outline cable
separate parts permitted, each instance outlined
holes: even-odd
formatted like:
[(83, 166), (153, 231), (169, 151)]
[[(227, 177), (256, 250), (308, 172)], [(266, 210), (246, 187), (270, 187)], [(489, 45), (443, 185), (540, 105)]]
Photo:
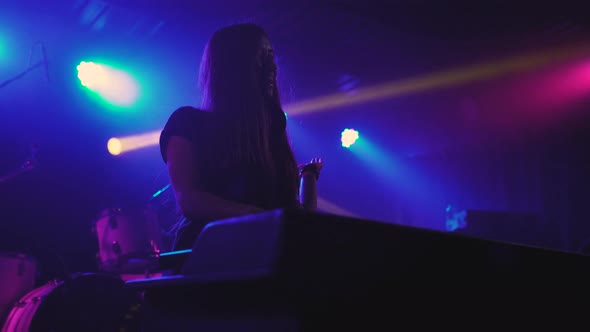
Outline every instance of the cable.
[(24, 71), (9, 79), (4, 81), (5, 82), (0, 83), (0, 89), (19, 79), (23, 77), (32, 71), (44, 65), (46, 63), (43, 61), (40, 62), (28, 68)]
[(29, 53), (29, 58), (27, 66), (31, 68), (33, 55), (33, 50), (34, 50), (36, 46), (42, 47), (43, 43), (40, 41), (36, 41), (32, 46)]
[[(44, 46), (42, 42), (38, 41), (38, 42), (34, 43), (30, 50), (28, 63), (28, 67), (22, 72), (13, 77), (6, 80), (0, 83), (0, 89), (27, 75), (27, 74), (40, 67), (43, 66), (47, 69), (47, 61), (44, 50)], [(32, 64), (33, 54), (34, 48), (39, 46), (41, 51), (42, 59), (39, 63)]]

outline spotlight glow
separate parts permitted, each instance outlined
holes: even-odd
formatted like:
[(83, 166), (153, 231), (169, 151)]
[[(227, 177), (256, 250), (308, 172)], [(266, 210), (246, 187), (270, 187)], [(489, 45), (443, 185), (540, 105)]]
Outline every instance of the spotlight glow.
[(105, 68), (101, 65), (96, 64), (92, 62), (88, 62), (82, 61), (77, 67), (78, 73), (78, 77), (82, 85), (90, 89), (94, 89), (98, 88), (107, 84), (108, 76)]
[(4, 38), (0, 34), (0, 65), (4, 64), (8, 57), (8, 44)]
[(121, 140), (118, 138), (112, 137), (114, 138), (109, 139), (107, 146), (108, 151), (113, 155), (119, 155), (122, 151), (122, 147)]
[(81, 85), (97, 93), (106, 101), (117, 106), (130, 106), (137, 101), (139, 94), (139, 87), (134, 78), (127, 73), (103, 64), (82, 61), (77, 67), (78, 75)]
[(359, 133), (356, 130), (352, 129), (345, 129), (341, 134), (341, 142), (343, 147), (348, 148), (352, 145), (357, 141), (359, 137)]

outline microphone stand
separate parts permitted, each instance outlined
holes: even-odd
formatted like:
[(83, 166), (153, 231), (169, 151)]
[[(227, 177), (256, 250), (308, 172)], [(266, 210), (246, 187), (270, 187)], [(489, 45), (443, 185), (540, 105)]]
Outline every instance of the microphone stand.
[[(19, 79), (23, 77), (32, 71), (38, 68), (38, 67), (45, 66), (45, 70), (47, 79), (48, 82), (49, 80), (48, 63), (46, 55), (45, 48), (43, 43), (39, 41), (35, 43), (32, 47), (29, 55), (28, 68), (24, 70), (24, 71), (9, 79), (4, 81), (5, 82), (0, 83), (0, 89)], [(42, 60), (35, 64), (31, 64), (33, 57), (33, 52), (36, 46), (39, 46), (41, 53)]]

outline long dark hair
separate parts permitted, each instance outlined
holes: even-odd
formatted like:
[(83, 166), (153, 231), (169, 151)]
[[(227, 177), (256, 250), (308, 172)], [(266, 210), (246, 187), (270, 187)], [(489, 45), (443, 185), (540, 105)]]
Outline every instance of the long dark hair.
[(271, 96), (265, 96), (260, 80), (258, 56), (261, 40), (268, 37), (266, 31), (257, 25), (249, 23), (230, 25), (215, 32), (207, 44), (202, 58), (200, 72), (200, 83), (203, 99), (202, 108), (216, 113), (220, 120), (219, 135), (223, 136), (219, 150), (223, 151), (220, 162), (235, 164), (254, 164), (275, 176), (281, 177), (284, 188), (296, 200), (298, 188), (297, 164), (291, 148), (285, 128), (285, 116), (283, 112), (278, 88), (276, 82), (273, 86), (274, 91)]

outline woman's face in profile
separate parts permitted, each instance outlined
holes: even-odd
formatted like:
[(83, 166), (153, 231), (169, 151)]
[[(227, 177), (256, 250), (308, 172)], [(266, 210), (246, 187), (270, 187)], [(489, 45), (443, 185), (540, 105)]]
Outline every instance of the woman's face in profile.
[(260, 42), (258, 52), (258, 63), (260, 67), (261, 71), (261, 83), (265, 92), (268, 96), (272, 96), (273, 94), (276, 82), (276, 65), (274, 61), (274, 52), (271, 44), (267, 37), (263, 37)]

